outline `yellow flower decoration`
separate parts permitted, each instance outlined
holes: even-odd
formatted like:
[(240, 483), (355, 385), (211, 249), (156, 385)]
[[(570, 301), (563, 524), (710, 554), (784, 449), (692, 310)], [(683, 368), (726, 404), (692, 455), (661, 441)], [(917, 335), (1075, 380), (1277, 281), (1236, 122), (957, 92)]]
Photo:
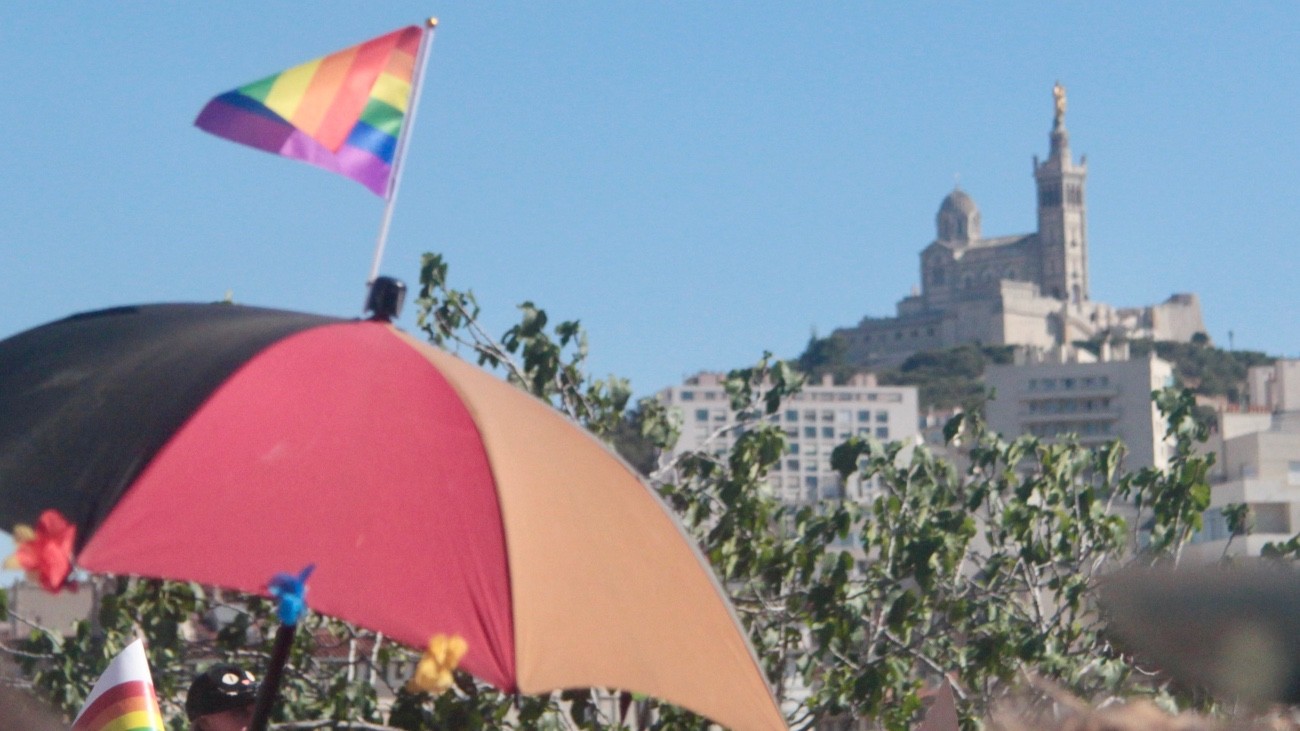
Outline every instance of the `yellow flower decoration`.
[(454, 682), (452, 672), (458, 665), (468, 648), (466, 641), (459, 635), (450, 636), (438, 634), (431, 638), (429, 645), (418, 664), (415, 674), (408, 683), (407, 688), (413, 692), (423, 691), (435, 693), (444, 691), (452, 686)]
[[(33, 541), (36, 537), (35, 532), (31, 526), (24, 524), (18, 524), (14, 526), (11, 534), (15, 544), (19, 545)], [(5, 558), (3, 565), (3, 569), (14, 570), (23, 569), (18, 553), (14, 553)]]

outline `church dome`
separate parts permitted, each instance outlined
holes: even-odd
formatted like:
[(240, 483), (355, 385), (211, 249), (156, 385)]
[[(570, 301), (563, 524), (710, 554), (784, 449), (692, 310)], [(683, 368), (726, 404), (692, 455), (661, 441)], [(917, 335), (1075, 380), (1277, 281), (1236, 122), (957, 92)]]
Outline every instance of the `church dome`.
[(938, 233), (937, 239), (941, 241), (959, 241), (966, 242), (979, 239), (981, 234), (979, 210), (972, 198), (959, 188), (954, 190), (944, 198), (936, 218)]
[(951, 211), (965, 215), (972, 213), (978, 214), (978, 209), (972, 198), (959, 188), (954, 190), (945, 197), (941, 205), (940, 212)]

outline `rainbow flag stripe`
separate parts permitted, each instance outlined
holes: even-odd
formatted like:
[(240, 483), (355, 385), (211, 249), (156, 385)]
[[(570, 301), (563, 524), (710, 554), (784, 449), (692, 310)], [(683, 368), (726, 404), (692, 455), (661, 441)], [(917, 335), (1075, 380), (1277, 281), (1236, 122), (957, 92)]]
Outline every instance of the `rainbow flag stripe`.
[(159, 731), (165, 728), (152, 684), (143, 680), (132, 680), (112, 687), (93, 700), (81, 713), (72, 727), (72, 731)]
[(212, 134), (265, 151), (299, 160), (357, 180), (379, 196), (387, 196), (397, 143), (411, 98), (417, 54), (424, 30), (418, 26), (410, 26), (218, 95), (204, 107), (194, 124)]

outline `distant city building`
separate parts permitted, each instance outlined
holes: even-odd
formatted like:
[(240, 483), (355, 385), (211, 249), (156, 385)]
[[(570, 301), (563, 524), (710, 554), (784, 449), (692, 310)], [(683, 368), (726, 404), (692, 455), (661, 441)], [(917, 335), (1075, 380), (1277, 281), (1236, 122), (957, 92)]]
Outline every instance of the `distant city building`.
[(7, 590), (9, 598), (9, 622), (0, 626), (0, 635), (13, 639), (25, 637), (34, 629), (33, 625), (69, 637), (75, 633), (75, 624), (79, 621), (89, 619), (93, 609), (93, 592), (89, 590), (50, 593), (37, 584), (24, 579), (16, 581)]
[(1126, 468), (1165, 467), (1169, 458), (1164, 421), (1152, 399), (1151, 392), (1173, 384), (1173, 365), (1154, 356), (1130, 359), (1127, 347), (1103, 345), (1101, 356), (1068, 345), (1047, 349), (1017, 348), (1015, 364), (989, 366), (983, 380), (994, 396), (985, 407), (988, 426), (1009, 439), (1027, 433), (1052, 442), (1072, 433), (1086, 446), (1096, 446), (1118, 439), (1127, 446)]
[[(1243, 408), (1224, 407), (1218, 414), (1218, 430), (1206, 447), (1217, 454), (1211, 474), (1211, 506), (1204, 515), (1203, 528), (1189, 548), (1191, 557), (1214, 561), (1226, 553), (1233, 555), (1259, 555), (1265, 543), (1286, 541), (1295, 535), (1300, 525), (1300, 360), (1278, 360), (1274, 365), (1249, 368), (1247, 381), (1250, 404)], [(1249, 507), (1249, 535), (1231, 535), (1225, 510), (1229, 506), (1242, 504)]]
[[(788, 503), (808, 503), (826, 499), (863, 499), (872, 487), (854, 478), (846, 486), (829, 464), (832, 450), (851, 436), (869, 436), (882, 441), (902, 441), (912, 444), (918, 435), (918, 400), (916, 387), (878, 385), (871, 374), (858, 374), (845, 385), (835, 385), (828, 375), (819, 383), (810, 383), (786, 402), (778, 413), (768, 418), (781, 426), (787, 438), (787, 453), (770, 477), (775, 496)], [(681, 438), (670, 456), (697, 451), (725, 455), (738, 437), (737, 415), (731, 410), (722, 374), (704, 372), (689, 378), (681, 385), (661, 390), (656, 397), (679, 416), (682, 426)]]
[(1254, 408), (1277, 414), (1300, 412), (1300, 360), (1280, 359), (1271, 365), (1248, 368), (1247, 381), (1248, 404)]
[(864, 318), (858, 325), (833, 331), (845, 342), (850, 361), (864, 365), (896, 363), (918, 351), (943, 349), (967, 343), (1045, 347), (1108, 334), (1125, 338), (1186, 341), (1205, 330), (1196, 294), (1176, 294), (1160, 305), (1120, 309), (1090, 299), (1086, 213), (1086, 157), (1073, 162), (1065, 122), (1065, 91), (1059, 84), (1054, 88), (1055, 114), (1047, 160), (1033, 159), (1033, 172), (1037, 193), (1037, 232), (986, 238), (982, 235), (980, 211), (968, 193), (956, 188), (942, 201), (936, 218), (937, 238), (921, 252), (921, 290), (898, 302), (896, 317)]

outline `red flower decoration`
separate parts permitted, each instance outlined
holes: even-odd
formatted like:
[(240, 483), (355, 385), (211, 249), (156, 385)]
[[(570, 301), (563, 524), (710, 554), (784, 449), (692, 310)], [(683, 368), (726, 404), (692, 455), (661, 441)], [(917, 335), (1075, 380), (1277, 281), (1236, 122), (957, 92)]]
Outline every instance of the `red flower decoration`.
[(72, 555), (77, 527), (70, 523), (56, 510), (50, 509), (41, 514), (35, 528), (24, 525), (15, 526), (13, 533), (17, 546), (17, 552), (5, 560), (5, 568), (20, 568), (26, 571), (29, 577), (36, 578), (47, 592), (55, 593), (68, 587), (68, 578), (72, 569)]

